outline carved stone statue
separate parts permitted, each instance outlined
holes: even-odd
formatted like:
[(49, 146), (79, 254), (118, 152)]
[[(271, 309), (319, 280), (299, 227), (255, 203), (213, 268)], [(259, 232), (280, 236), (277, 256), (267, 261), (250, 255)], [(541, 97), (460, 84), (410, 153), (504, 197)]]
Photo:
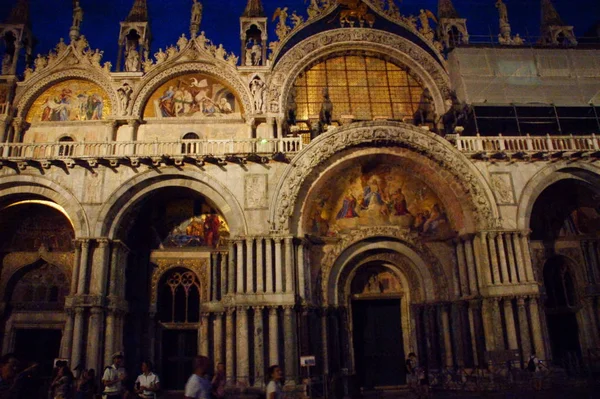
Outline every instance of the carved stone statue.
[(34, 63), (36, 72), (46, 67), (47, 63), (47, 61), (45, 57), (44, 57), (40, 54), (38, 54), (36, 59)]
[(505, 3), (501, 0), (497, 0), (496, 5), (497, 10), (498, 8), (500, 25), (501, 26), (504, 24), (509, 24), (508, 13), (507, 7)]
[(256, 66), (260, 66), (261, 65), (262, 57), (262, 46), (256, 41), (255, 40), (251, 48), (252, 64), (252, 65)]
[(235, 67), (237, 64), (239, 60), (239, 56), (238, 58), (232, 51), (227, 57), (226, 61), (231, 65)]
[(125, 70), (128, 72), (137, 72), (139, 71), (140, 63), (140, 57), (139, 53), (136, 49), (132, 47), (127, 53), (126, 57), (125, 66)]
[(311, 19), (316, 17), (321, 13), (321, 9), (318, 4), (317, 0), (310, 0), (310, 3), (308, 7), (307, 12), (310, 20)]
[(79, 1), (75, 1), (75, 4), (73, 12), (73, 21), (72, 28), (79, 30), (82, 22), (83, 20), (83, 10), (80, 6)]
[(200, 25), (202, 19), (203, 11), (203, 7), (201, 3), (196, 0), (193, 0), (192, 11), (191, 19), (191, 23), (194, 24)]
[(118, 89), (117, 93), (118, 91), (119, 100), (121, 108), (121, 113), (122, 115), (126, 115), (133, 90), (129, 84), (125, 83)]
[(215, 51), (215, 57), (220, 60), (225, 60), (226, 51), (225, 50), (222, 44), (219, 44)]
[(170, 58), (174, 57), (177, 53), (178, 52), (176, 47), (171, 45), (171, 46), (168, 47), (166, 51), (169, 58)]
[(184, 49), (187, 45), (188, 44), (188, 40), (183, 33), (179, 39), (178, 38), (177, 45), (180, 51)]
[(390, 16), (394, 17), (398, 17), (401, 15), (398, 6), (396, 5), (394, 0), (387, 0), (388, 7), (387, 10), (387, 14)]
[(10, 74), (11, 69), (12, 65), (12, 59), (13, 57), (7, 52), (3, 55), (2, 62), (2, 74), (5, 75)]
[(288, 7), (278, 7), (275, 12), (273, 16), (272, 21), (273, 22), (279, 18), (279, 21), (276, 27), (276, 33), (277, 37), (281, 40), (290, 32), (290, 28), (287, 24), (288, 14)]
[(323, 101), (321, 106), (320, 115), (319, 113), (320, 125), (327, 126), (331, 125), (334, 105), (330, 99), (329, 91), (328, 88), (323, 88)]
[(255, 112), (259, 114), (264, 113), (264, 103), (265, 105), (264, 99), (266, 86), (264, 82), (259, 78), (255, 77), (250, 84), (251, 94), (252, 94)]
[(430, 25), (429, 20), (430, 19), (437, 23), (437, 20), (434, 14), (430, 11), (421, 9), (420, 11), (419, 18), (421, 24), (420, 33), (424, 35), (428, 40), (433, 40), (435, 35)]
[(304, 22), (304, 17), (297, 14), (295, 10), (290, 17), (292, 22), (293, 28), (295, 28), (303, 24)]
[(250, 49), (246, 49), (245, 61), (245, 65), (247, 66), (251, 66), (253, 65), (252, 52)]
[(163, 62), (167, 60), (168, 55), (164, 52), (163, 52), (162, 48), (159, 48), (159, 51), (154, 54), (156, 60), (156, 64), (164, 63)]
[(59, 56), (67, 49), (67, 46), (63, 38), (60, 38), (60, 40), (58, 44), (56, 46), (56, 51)]

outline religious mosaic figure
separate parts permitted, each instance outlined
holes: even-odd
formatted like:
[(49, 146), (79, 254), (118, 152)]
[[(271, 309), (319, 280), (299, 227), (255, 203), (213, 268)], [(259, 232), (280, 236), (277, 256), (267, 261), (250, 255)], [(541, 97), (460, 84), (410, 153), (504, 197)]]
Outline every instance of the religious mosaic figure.
[(103, 117), (103, 101), (101, 96), (97, 94), (88, 94), (84, 92), (75, 94), (70, 88), (64, 88), (58, 97), (49, 97), (44, 105), (41, 120), (44, 121), (51, 121), (96, 120), (101, 120)]

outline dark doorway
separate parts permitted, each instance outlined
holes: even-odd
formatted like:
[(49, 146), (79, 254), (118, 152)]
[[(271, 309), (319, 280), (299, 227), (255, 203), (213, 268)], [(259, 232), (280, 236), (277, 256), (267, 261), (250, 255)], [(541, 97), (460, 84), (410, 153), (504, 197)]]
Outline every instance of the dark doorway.
[(361, 387), (369, 389), (375, 387), (405, 385), (406, 381), (404, 362), (405, 357), (401, 324), (401, 316), (400, 299), (378, 299), (376, 300), (356, 300), (352, 301), (353, 317), (353, 330), (355, 362), (358, 381)]
[(547, 320), (552, 349), (553, 359), (555, 363), (560, 364), (567, 362), (570, 356), (575, 356), (579, 358), (581, 355), (581, 351), (579, 343), (578, 330), (578, 325), (575, 313), (559, 313), (557, 314), (547, 314)]
[(192, 372), (192, 364), (193, 358), (198, 354), (197, 347), (198, 334), (197, 330), (164, 330), (162, 334), (162, 367), (163, 387), (167, 390), (183, 390), (187, 379)]
[(25, 365), (36, 362), (40, 365), (40, 370), (43, 377), (50, 377), (52, 374), (54, 359), (58, 358), (62, 334), (61, 330), (49, 329), (18, 329), (16, 332), (16, 338), (15, 353), (18, 359)]

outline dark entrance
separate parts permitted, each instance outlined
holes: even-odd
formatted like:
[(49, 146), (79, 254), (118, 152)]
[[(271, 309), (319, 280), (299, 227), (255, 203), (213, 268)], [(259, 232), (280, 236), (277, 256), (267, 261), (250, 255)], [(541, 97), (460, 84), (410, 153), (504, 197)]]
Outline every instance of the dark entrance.
[(161, 385), (167, 390), (183, 390), (187, 379), (192, 372), (192, 363), (193, 359), (197, 354), (197, 346), (198, 334), (197, 330), (163, 330), (162, 337), (162, 376), (164, 381)]
[(404, 385), (406, 381), (406, 374), (404, 364), (405, 357), (401, 324), (401, 316), (400, 299), (379, 299), (375, 300), (356, 300), (352, 301), (353, 317), (353, 331), (355, 362), (359, 386), (369, 389), (375, 387)]
[(61, 340), (61, 330), (49, 329), (17, 329), (16, 334), (15, 353), (17, 357), (24, 366), (36, 362), (40, 365), (41, 376), (46, 377), (51, 377), (54, 363), (54, 359), (58, 358)]

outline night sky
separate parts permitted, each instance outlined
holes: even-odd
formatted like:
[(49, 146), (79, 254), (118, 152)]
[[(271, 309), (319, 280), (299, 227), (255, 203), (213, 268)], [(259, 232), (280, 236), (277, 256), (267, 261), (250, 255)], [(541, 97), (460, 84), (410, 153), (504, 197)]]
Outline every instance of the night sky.
[[(119, 29), (119, 21), (126, 19), (134, 0), (80, 0), (85, 13), (81, 31), (88, 39), (92, 48), (99, 48), (105, 52), (104, 59), (115, 64)], [(33, 53), (45, 54), (56, 45), (60, 37), (67, 38), (72, 19), (72, 0), (29, 0), (31, 17), (34, 34), (39, 42)], [(222, 42), (226, 49), (239, 55), (241, 45), (239, 39), (239, 17), (245, 8), (246, 0), (201, 0), (204, 6), (204, 14), (201, 29), (205, 31), (208, 38), (217, 44)], [(189, 36), (189, 23), (192, 0), (148, 0), (153, 37), (152, 53), (171, 44), (175, 44), (182, 32)], [(490, 37), (490, 31), (495, 37), (498, 33), (498, 16), (494, 0), (454, 0), (454, 4), (461, 16), (468, 18), (468, 29), (474, 40), (481, 41), (478, 35)], [(553, 0), (566, 25), (574, 25), (577, 37), (582, 36), (600, 19), (600, 0)], [(509, 16), (514, 33), (520, 33), (523, 38), (539, 35), (540, 7), (540, 0), (505, 0), (509, 9)], [(276, 8), (283, 5), (289, 7), (289, 11), (298, 10), (298, 14), (306, 15), (307, 0), (262, 0), (269, 20)], [(421, 7), (437, 12), (437, 0), (405, 0), (399, 5), (403, 15), (416, 14)], [(4, 20), (17, 0), (0, 0), (0, 20)], [(269, 41), (276, 40), (274, 29), (275, 23), (270, 23)]]

